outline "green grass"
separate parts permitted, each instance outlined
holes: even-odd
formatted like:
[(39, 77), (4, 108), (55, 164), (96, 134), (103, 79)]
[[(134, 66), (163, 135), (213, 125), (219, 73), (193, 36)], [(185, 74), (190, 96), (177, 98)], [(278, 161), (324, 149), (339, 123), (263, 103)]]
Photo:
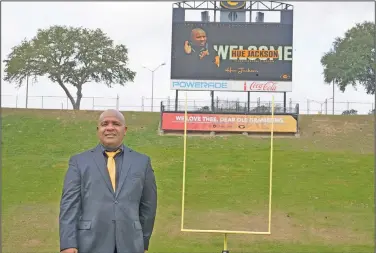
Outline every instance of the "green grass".
[[(371, 117), (363, 116), (341, 117), (319, 116), (301, 116), (301, 138), (275, 138), (274, 143), (272, 213), (272, 235), (229, 235), (228, 245), (231, 252), (373, 252), (374, 207), (373, 134), (373, 122)], [(95, 122), (98, 112), (74, 112), (40, 110), (3, 110), (2, 121), (3, 178), (2, 187), (3, 252), (57, 252), (59, 244), (58, 229), (59, 201), (63, 179), (70, 156), (96, 145)], [(268, 206), (270, 139), (239, 136), (188, 137), (185, 218), (185, 227), (196, 229), (216, 229), (266, 231), (268, 227)], [(183, 152), (183, 138), (179, 136), (157, 136), (159, 113), (130, 113), (125, 114), (130, 129), (125, 141), (127, 145), (151, 156), (157, 179), (159, 194), (158, 214), (154, 234), (152, 238), (150, 252), (221, 252), (223, 245), (222, 234), (184, 233), (180, 232)]]

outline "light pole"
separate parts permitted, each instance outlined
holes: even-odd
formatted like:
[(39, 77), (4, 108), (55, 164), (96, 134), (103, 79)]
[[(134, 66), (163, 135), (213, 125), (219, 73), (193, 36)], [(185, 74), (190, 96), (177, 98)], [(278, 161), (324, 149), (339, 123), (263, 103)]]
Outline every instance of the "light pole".
[(152, 73), (152, 96), (151, 101), (152, 99), (151, 104), (151, 110), (153, 113), (153, 108), (154, 92), (154, 72), (160, 68), (160, 67), (165, 65), (164, 61), (163, 63), (160, 64), (155, 68), (153, 70), (148, 68), (144, 66), (142, 67), (148, 70)]
[[(326, 107), (325, 105), (326, 109), (326, 113), (327, 115), (327, 110), (328, 102), (329, 100), (333, 100), (334, 101), (333, 97), (329, 98), (326, 98), (325, 101)], [(333, 108), (332, 113), (334, 116), (334, 105), (333, 103)]]

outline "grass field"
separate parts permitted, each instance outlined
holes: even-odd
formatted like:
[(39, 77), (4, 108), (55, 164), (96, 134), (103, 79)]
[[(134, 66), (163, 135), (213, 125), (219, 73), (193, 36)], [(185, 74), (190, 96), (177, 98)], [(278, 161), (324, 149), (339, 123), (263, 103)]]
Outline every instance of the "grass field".
[[(230, 252), (373, 252), (374, 220), (373, 120), (371, 116), (301, 116), (301, 138), (276, 138), (274, 154), (272, 220), (272, 235), (229, 235), (228, 244)], [(59, 202), (63, 178), (71, 155), (97, 145), (95, 122), (100, 112), (77, 112), (38, 110), (20, 110), (2, 109), (2, 155), (3, 169), (2, 194), (3, 252), (59, 252), (58, 225)], [(270, 140), (243, 136), (217, 137), (188, 137), (185, 227), (197, 229), (219, 229), (261, 231), (267, 231)], [(152, 238), (150, 252), (221, 252), (223, 245), (223, 234), (180, 233), (183, 139), (179, 136), (157, 136), (159, 113), (136, 113), (128, 112), (124, 114), (129, 124), (129, 132), (125, 141), (130, 147), (151, 156), (157, 179), (159, 194), (158, 214), (154, 234)]]

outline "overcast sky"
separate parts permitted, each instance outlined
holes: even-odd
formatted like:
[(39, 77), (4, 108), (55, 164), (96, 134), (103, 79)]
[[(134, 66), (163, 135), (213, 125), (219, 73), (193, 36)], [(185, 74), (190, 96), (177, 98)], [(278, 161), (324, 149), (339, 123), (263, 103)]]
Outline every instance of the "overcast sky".
[[(95, 109), (101, 109), (116, 106), (116, 101), (108, 98), (120, 96), (120, 110), (141, 110), (142, 97), (151, 98), (151, 73), (142, 66), (153, 68), (165, 61), (166, 65), (160, 68), (155, 74), (154, 105), (158, 105), (159, 101), (175, 97), (175, 92), (169, 90), (170, 72), (170, 62), (172, 2), (114, 2), (110, 3), (98, 2), (83, 2), (79, 3), (69, 2), (54, 3), (50, 2), (17, 2), (13, 3), (5, 2), (2, 6), (1, 20), (2, 28), (2, 45), (1, 49), (2, 61), (10, 51), (11, 47), (17, 44), (24, 38), (31, 39), (39, 28), (47, 28), (52, 25), (58, 25), (81, 26), (89, 28), (100, 28), (112, 38), (115, 42), (124, 44), (129, 48), (130, 68), (137, 72), (135, 81), (123, 87), (119, 86), (111, 89), (102, 84), (89, 83), (84, 85), (83, 91), (84, 97), (108, 97), (104, 99), (94, 99)], [(343, 36), (344, 32), (359, 22), (374, 21), (374, 3), (358, 2), (329, 3), (321, 2), (293, 2), (294, 8), (294, 33), (293, 82), (293, 91), (287, 94), (287, 98), (292, 99), (294, 103), (300, 103), (302, 112), (307, 111), (307, 99), (322, 102), (327, 98), (332, 97), (332, 87), (324, 84), (322, 74), (323, 70), (320, 61), (321, 56), (329, 50), (335, 37)], [(356, 91), (350, 86), (345, 93), (340, 93), (336, 87), (336, 101), (345, 103), (335, 106), (339, 113), (347, 109), (346, 101), (369, 103), (364, 105), (351, 103), (349, 107), (366, 114), (372, 107), (373, 97), (365, 93), (364, 89), (360, 88)], [(11, 84), (2, 81), (2, 106), (7, 107), (16, 106), (16, 96), (18, 96), (18, 107), (25, 107), (25, 86), (18, 90)], [(29, 96), (59, 96), (66, 97), (64, 91), (57, 85), (44, 78), (40, 78), (38, 83), (32, 85), (29, 89)], [(53, 98), (43, 97), (43, 108), (57, 108), (66, 107), (67, 101), (63, 98)], [(215, 92), (219, 98), (246, 101), (246, 93)], [(210, 100), (209, 92), (188, 92), (189, 99)], [(33, 97), (29, 99), (29, 107), (37, 108), (42, 106), (42, 99)], [(251, 93), (251, 99), (255, 100), (259, 97), (265, 101), (272, 99), (270, 94)], [(83, 99), (82, 109), (92, 109), (93, 99)], [(310, 113), (320, 111), (321, 105), (316, 102), (310, 102)], [(190, 14), (190, 19), (199, 21), (201, 13)], [(265, 21), (273, 21), (274, 16), (265, 13)], [(150, 99), (145, 101), (145, 109), (150, 110)], [(283, 95), (277, 94), (276, 100), (282, 101)], [(76, 93), (74, 88), (69, 87), (70, 92)], [(331, 103), (327, 108), (331, 114)]]

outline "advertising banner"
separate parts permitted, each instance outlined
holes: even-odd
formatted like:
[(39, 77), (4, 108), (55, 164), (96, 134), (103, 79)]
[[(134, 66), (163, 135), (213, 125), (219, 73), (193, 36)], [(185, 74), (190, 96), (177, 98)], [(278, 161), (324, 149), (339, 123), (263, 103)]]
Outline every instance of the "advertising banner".
[(170, 85), (170, 89), (174, 90), (199, 91), (240, 91), (263, 92), (288, 92), (292, 91), (292, 82), (265, 81), (237, 81), (215, 80), (171, 80)]
[[(271, 132), (272, 122), (272, 115), (241, 115), (219, 114), (214, 114), (188, 113), (187, 130), (190, 131), (204, 131), (227, 132), (256, 132), (260, 133), (265, 132)], [(297, 133), (297, 121), (292, 115), (274, 115), (274, 132), (287, 133)], [(175, 130), (184, 131), (184, 113), (176, 113), (164, 112), (162, 115), (162, 130)]]
[(261, 81), (292, 82), (293, 38), (293, 25), (283, 24), (268, 24), (246, 23), (242, 24), (232, 23), (214, 23), (185, 22), (181, 23), (173, 23), (172, 34), (171, 73), (171, 79), (176, 80), (216, 80)]

